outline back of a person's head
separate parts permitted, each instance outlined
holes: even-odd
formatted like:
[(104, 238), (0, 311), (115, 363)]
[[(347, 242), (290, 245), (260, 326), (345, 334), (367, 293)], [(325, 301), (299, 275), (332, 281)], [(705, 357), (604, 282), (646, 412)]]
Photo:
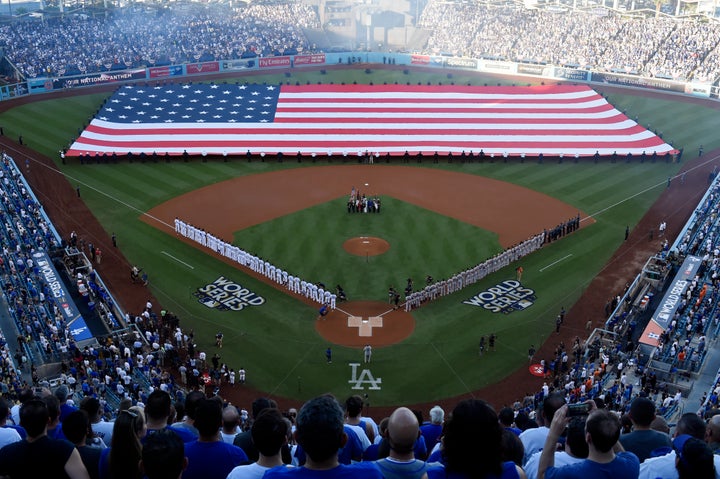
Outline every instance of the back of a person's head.
[(98, 399), (92, 396), (88, 396), (83, 398), (80, 404), (80, 409), (86, 411), (88, 415), (91, 420), (95, 418), (99, 415), (101, 405)]
[(523, 431), (531, 427), (538, 427), (535, 422), (532, 426), (530, 423), (530, 419), (528, 415), (525, 411), (519, 411), (515, 417), (514, 421), (517, 427)]
[(610, 451), (619, 439), (620, 433), (620, 422), (618, 418), (614, 413), (607, 410), (595, 410), (589, 416), (586, 423), (586, 431), (591, 437), (592, 443), (599, 452), (606, 453)]
[(18, 396), (18, 398), (21, 403), (21, 404), (26, 402), (34, 398), (35, 396), (35, 392), (30, 388), (25, 388), (23, 389), (22, 389)]
[(476, 399), (462, 400), (457, 404), (445, 425), (443, 444), (443, 456), (445, 460), (446, 467), (449, 472), (463, 473), (471, 477), (484, 477), (489, 474), (501, 475), (501, 440), (502, 430), (495, 412), (489, 404), (484, 401)]
[(508, 427), (512, 426), (514, 419), (514, 412), (512, 408), (508, 407), (504, 407), (499, 411), (498, 416), (500, 422), (503, 426)]
[(8, 417), (9, 411), (10, 410), (8, 402), (4, 398), (0, 397), (0, 419), (4, 420)]
[(502, 460), (504, 462), (510, 461), (519, 466), (522, 466), (524, 455), (524, 446), (518, 435), (508, 429), (503, 429), (501, 438)]
[(288, 427), (284, 417), (280, 411), (276, 408), (267, 408), (262, 411), (255, 420), (251, 428), (251, 434), (254, 446), (262, 456), (272, 456), (278, 454), (282, 446), (287, 440)]
[(122, 398), (120, 402), (118, 407), (118, 411), (126, 410), (130, 408), (132, 405), (132, 399), (128, 398)]
[(206, 399), (205, 394), (201, 391), (191, 391), (186, 397), (184, 402), (185, 410), (185, 415), (189, 418), (195, 420), (196, 418), (195, 413), (196, 415), (197, 406), (201, 400)]
[(566, 442), (573, 456), (580, 458), (587, 458), (589, 452), (589, 448), (585, 438), (585, 418), (581, 417), (575, 417), (569, 421), (567, 431)]
[(363, 405), (363, 399), (358, 395), (353, 395), (348, 398), (345, 402), (345, 407), (348, 417), (356, 417), (360, 415), (362, 411)]
[(252, 417), (255, 418), (259, 415), (262, 410), (272, 407), (271, 403), (266, 397), (261, 397), (254, 400), (251, 406), (252, 412)]
[(673, 447), (676, 453), (676, 468), (680, 479), (715, 479), (714, 457), (713, 453), (709, 446), (702, 440), (694, 438), (688, 435), (682, 435), (676, 437), (673, 441)]
[(419, 436), (419, 423), (413, 411), (405, 407), (399, 407), (393, 412), (389, 418), (387, 429), (387, 436), (389, 443), (389, 448), (399, 454), (407, 454), (412, 453), (416, 442)]
[(563, 393), (559, 392), (550, 393), (544, 400), (542, 407), (542, 411), (546, 427), (549, 426), (553, 418), (556, 411), (565, 404), (565, 397)]
[(234, 429), (238, 426), (240, 415), (236, 407), (232, 405), (228, 405), (223, 409), (222, 418), (222, 425), (223, 429), (229, 430)]
[(52, 395), (42, 397), (43, 402), (45, 402), (51, 419), (54, 420), (59, 417), (60, 413), (60, 403), (56, 396)]
[(141, 457), (142, 448), (139, 435), (143, 428), (144, 420), (136, 411), (130, 409), (121, 411), (114, 422), (109, 458), (109, 470), (111, 479), (140, 479), (139, 464)]
[(54, 395), (58, 400), (61, 404), (67, 400), (69, 392), (68, 387), (64, 385), (60, 385), (62, 386), (57, 387), (54, 392)]
[(80, 443), (88, 435), (90, 424), (87, 412), (81, 409), (72, 412), (66, 417), (62, 423), (62, 431), (67, 440), (75, 444)]
[(328, 395), (323, 395), (310, 400), (304, 404), (298, 413), (296, 424), (296, 436), (298, 442), (309, 457), (313, 460), (318, 462), (328, 460), (338, 453), (338, 449), (343, 445), (342, 439), (344, 432), (344, 412), (335, 398)]
[(195, 410), (195, 420), (194, 425), (197, 429), (201, 437), (205, 438), (216, 437), (222, 424), (222, 401), (213, 399), (202, 399), (196, 403)]
[(178, 434), (170, 429), (162, 429), (148, 436), (142, 450), (142, 469), (147, 479), (178, 479), (186, 465), (184, 451), (184, 443)]
[(430, 409), (430, 420), (432, 424), (441, 425), (444, 421), (445, 411), (438, 405), (437, 405)]
[(655, 417), (656, 408), (654, 402), (648, 398), (638, 397), (632, 402), (629, 413), (630, 418), (634, 424), (643, 427), (649, 427)]
[(650, 426), (651, 429), (662, 433), (669, 434), (670, 432), (670, 427), (669, 425), (663, 416), (656, 416), (651, 423)]
[(26, 430), (28, 437), (34, 438), (39, 436), (45, 432), (50, 417), (46, 403), (42, 400), (38, 399), (31, 399), (22, 404), (20, 411), (20, 425)]
[(706, 431), (706, 424), (696, 413), (685, 413), (679, 419), (676, 426), (676, 434), (677, 436), (686, 434), (698, 439), (704, 440)]
[(161, 420), (167, 418), (170, 414), (172, 401), (170, 395), (166, 392), (159, 389), (156, 389), (149, 395), (145, 404), (145, 412), (149, 419), (154, 420)]

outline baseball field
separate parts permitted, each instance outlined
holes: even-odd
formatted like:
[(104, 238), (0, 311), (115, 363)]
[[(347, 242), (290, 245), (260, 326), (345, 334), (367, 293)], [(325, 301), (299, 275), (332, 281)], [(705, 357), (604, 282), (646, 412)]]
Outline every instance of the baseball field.
[[(6, 137), (22, 136), (31, 153), (29, 177), (50, 176), (54, 167), (68, 180), (61, 187), (77, 193), (104, 229), (104, 236), (90, 231), (69, 203), (51, 216), (65, 237), (73, 229), (88, 241), (106, 245), (114, 232), (119, 248), (105, 247), (99, 270), (137, 265), (149, 274), (149, 292), (135, 284), (132, 295), (119, 298), (124, 308), (136, 314), (150, 295), (181, 318), (182, 327), (193, 330), (200, 350), (220, 354), (229, 367), (247, 369), (248, 388), (299, 401), (327, 391), (343, 398), (353, 393), (367, 394), (372, 405), (413, 404), (473, 393), (528, 365), (527, 349), (555, 336), (555, 318), (562, 307), (569, 311), (622, 243), (661, 194), (681, 181), (678, 170), (705, 166), (697, 158), (699, 144), (707, 151), (720, 147), (720, 115), (713, 105), (686, 102), (682, 96), (647, 97), (644, 91), (598, 89), (606, 93), (611, 103), (685, 153), (681, 162), (543, 162), (430, 163), (357, 165), (357, 161), (321, 158), (316, 161), (224, 159), (81, 165), (75, 158), (63, 164), (57, 155), (89, 120), (109, 93), (88, 93), (13, 106), (0, 114)], [(550, 228), (579, 214), (582, 228), (465, 289), (406, 314), (390, 310), (387, 287), (404, 288), (408, 277), (420, 286), (428, 275), (439, 280), (472, 266), (544, 228)], [(203, 228), (310, 281), (342, 286), (350, 299), (324, 320), (317, 321), (317, 306), (295, 297), (198, 245), (176, 237), (172, 226), (175, 216)], [(292, 73), (292, 81), (377, 82), (408, 79), (401, 71), (330, 70), (324, 76), (316, 72)], [(346, 200), (353, 186), (382, 199), (381, 214), (347, 213)], [(218, 288), (248, 290), (256, 299), (239, 310), (209, 299)], [(526, 301), (498, 312), (471, 299), (484, 292), (484, 298), (516, 295), (522, 289)], [(589, 318), (573, 318), (562, 329), (562, 337), (586, 336), (585, 321), (601, 325), (603, 310)], [(371, 336), (359, 336), (360, 327), (348, 327), (348, 317), (382, 317), (382, 326), (373, 326)], [(362, 237), (385, 239), (390, 248), (378, 255), (362, 250)], [(458, 84), (513, 83), (495, 78), (454, 74)], [(498, 336), (495, 350), (479, 355), (478, 340), (493, 333)], [(429, 82), (449, 81), (444, 75), (413, 71), (412, 81)], [(35, 192), (46, 206), (58, 201), (55, 192), (41, 189)], [(281, 75), (247, 78), (252, 82), (281, 82), (289, 78)], [(517, 386), (517, 398), (537, 384), (528, 371), (528, 382)], [(373, 344), (372, 362), (363, 365), (362, 345)], [(225, 348), (217, 351), (213, 341), (217, 332), (224, 332)], [(360, 249), (350, 252), (342, 244), (360, 237)], [(626, 267), (632, 272), (644, 258), (633, 258)], [(326, 363), (326, 348), (332, 347), (332, 364)], [(518, 282), (515, 269), (520, 264), (524, 272)], [(624, 284), (612, 285), (620, 293)]]

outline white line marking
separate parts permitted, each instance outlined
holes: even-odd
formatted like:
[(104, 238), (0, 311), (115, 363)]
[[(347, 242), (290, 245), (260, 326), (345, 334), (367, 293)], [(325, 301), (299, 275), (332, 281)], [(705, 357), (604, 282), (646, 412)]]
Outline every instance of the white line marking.
[(552, 263), (540, 269), (539, 271), (542, 272), (546, 269), (568, 258), (572, 256), (572, 254), (569, 254), (564, 257), (559, 259)]
[(170, 254), (165, 251), (161, 251), (161, 253), (167, 256), (184, 265), (191, 269), (194, 269), (194, 267), (187, 263), (177, 258)]

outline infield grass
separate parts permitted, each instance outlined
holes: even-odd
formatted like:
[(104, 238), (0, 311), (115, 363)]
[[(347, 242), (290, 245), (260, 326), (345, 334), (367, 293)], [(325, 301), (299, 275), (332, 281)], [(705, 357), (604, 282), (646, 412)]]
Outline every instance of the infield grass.
[[(83, 187), (83, 198), (109, 232), (115, 231), (124, 256), (150, 273), (152, 291), (166, 308), (180, 314), (182, 326), (194, 328), (200, 349), (213, 353), (213, 334), (223, 330), (226, 340), (221, 359), (234, 368), (246, 367), (250, 385), (275, 394), (303, 399), (329, 391), (341, 398), (358, 391), (351, 389), (349, 361), (361, 361), (361, 351), (333, 345), (333, 365), (325, 365), (324, 350), (328, 345), (314, 330), (315, 309), (290, 298), (235, 268), (139, 220), (141, 214), (157, 204), (194, 189), (234, 177), (303, 166), (286, 162), (281, 165), (247, 161), (131, 164), (97, 165), (60, 164), (57, 154), (90, 118), (106, 95), (87, 95), (20, 106), (0, 115), (6, 135), (20, 135), (33, 148), (54, 158), (71, 183)], [(553, 196), (592, 215), (597, 222), (523, 259), (523, 285), (535, 291), (536, 301), (527, 309), (504, 315), (462, 303), (477, 293), (514, 276), (514, 265), (486, 278), (481, 283), (417, 310), (415, 333), (403, 343), (389, 348), (376, 348), (370, 369), (376, 378), (382, 378), (382, 390), (368, 391), (372, 405), (410, 404), (464, 394), (494, 382), (527, 363), (527, 348), (554, 334), (554, 319), (561, 306), (569, 309), (623, 240), (626, 225), (632, 229), (666, 186), (667, 177), (675, 175), (680, 165), (661, 163), (523, 163), (421, 165), (426, 168), (444, 168), (514, 183)], [(437, 221), (450, 221), (424, 211), (411, 213), (424, 220), (397, 226), (392, 234), (385, 213), (414, 207), (385, 197), (383, 214), (348, 218), (342, 199), (237, 234), (236, 242), (266, 249), (273, 262), (313, 268), (325, 283), (342, 283), (353, 299), (384, 299), (390, 281), (400, 288), (408, 275), (419, 284), (426, 273), (438, 277), (477, 263), (479, 251), (468, 246), (472, 241), (438, 247)], [(677, 147), (685, 147), (684, 161), (694, 160), (700, 143), (707, 151), (720, 146), (718, 110), (674, 101), (631, 97), (612, 93), (611, 103), (662, 134)], [(347, 235), (371, 230), (382, 231), (374, 236), (414, 234), (419, 239), (411, 244), (416, 261), (400, 259), (391, 272), (374, 270), (364, 277), (362, 267), (374, 266), (375, 257), (363, 266), (363, 258), (347, 258), (316, 243), (319, 235), (339, 246)], [(212, 310), (199, 303), (192, 293), (223, 275), (266, 298), (265, 304), (238, 312)], [(450, 238), (479, 234), (486, 256), (496, 249), (492, 232), (482, 232), (467, 225), (444, 223)], [(401, 72), (345, 73), (346, 77), (314, 75), (312, 81), (349, 81), (359, 75), (371, 81), (391, 74), (405, 80)], [(477, 344), (480, 335), (498, 334), (497, 352), (478, 357)], [(373, 285), (365, 294), (370, 298), (354, 297), (368, 278)], [(473, 77), (475, 85), (498, 80)], [(421, 81), (448, 81), (443, 76), (430, 79)]]

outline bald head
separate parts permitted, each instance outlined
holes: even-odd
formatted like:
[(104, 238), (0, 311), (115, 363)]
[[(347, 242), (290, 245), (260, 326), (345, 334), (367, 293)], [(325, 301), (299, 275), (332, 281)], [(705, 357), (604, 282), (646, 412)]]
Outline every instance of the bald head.
[(720, 415), (715, 415), (709, 420), (707, 424), (706, 435), (706, 441), (709, 443), (720, 443)]
[(420, 434), (418, 420), (414, 413), (409, 409), (405, 407), (400, 407), (393, 412), (390, 417), (388, 423), (388, 437), (391, 450), (398, 454), (413, 454), (414, 445)]
[(239, 420), (239, 414), (237, 409), (235, 406), (229, 405), (223, 409), (222, 416), (223, 431), (227, 434), (232, 434), (237, 432), (236, 430)]

